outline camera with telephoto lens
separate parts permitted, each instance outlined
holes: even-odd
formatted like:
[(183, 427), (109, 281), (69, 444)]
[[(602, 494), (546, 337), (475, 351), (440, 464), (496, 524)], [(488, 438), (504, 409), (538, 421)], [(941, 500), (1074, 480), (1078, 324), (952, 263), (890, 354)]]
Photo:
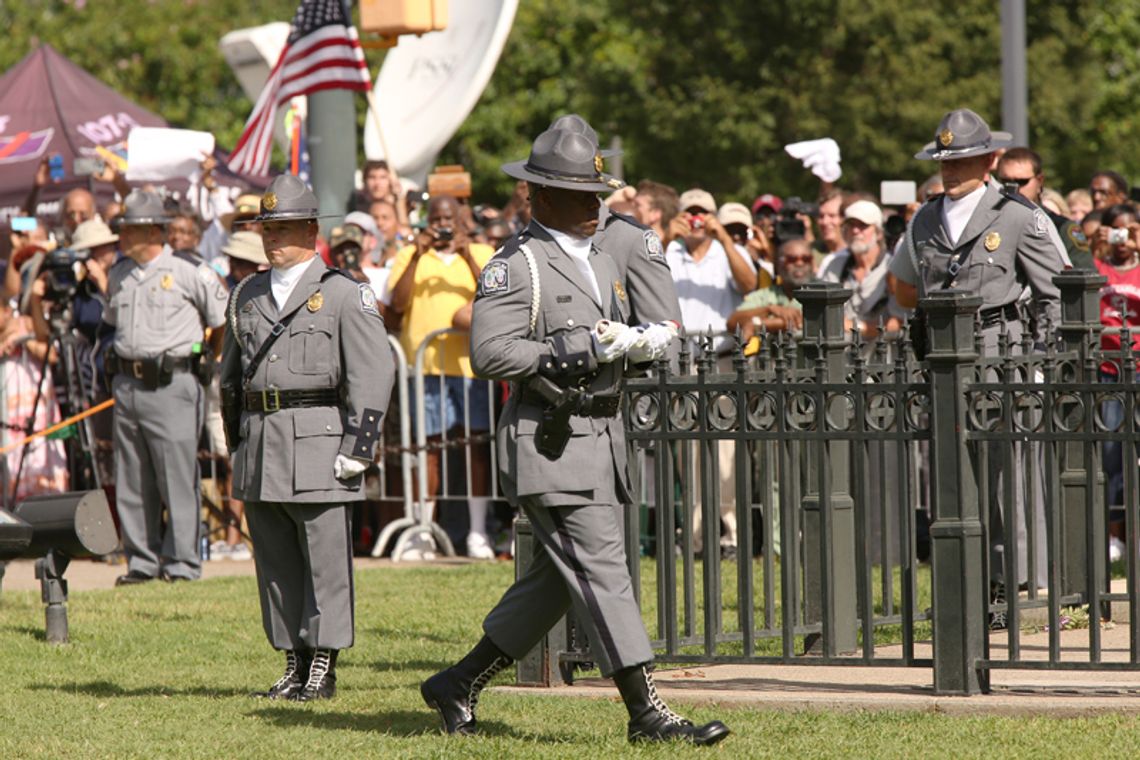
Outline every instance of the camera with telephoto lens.
[(450, 227), (437, 227), (434, 231), (435, 240), (440, 243), (444, 243), (452, 241), (454, 237), (454, 229)]
[(819, 205), (812, 203), (808, 203), (799, 198), (793, 196), (786, 200), (775, 223), (774, 235), (778, 244), (788, 240), (805, 238), (806, 234), (806, 227), (802, 220), (796, 217), (802, 214), (811, 217), (817, 216), (819, 212)]
[(46, 283), (47, 287), (45, 296), (57, 302), (71, 299), (75, 295), (79, 281), (78, 270), (81, 262), (87, 260), (89, 251), (78, 251), (68, 248), (59, 248), (49, 253), (40, 270), (47, 273)]
[(1107, 241), (1109, 245), (1122, 245), (1128, 242), (1129, 234), (1129, 230), (1125, 228), (1111, 228), (1108, 230)]

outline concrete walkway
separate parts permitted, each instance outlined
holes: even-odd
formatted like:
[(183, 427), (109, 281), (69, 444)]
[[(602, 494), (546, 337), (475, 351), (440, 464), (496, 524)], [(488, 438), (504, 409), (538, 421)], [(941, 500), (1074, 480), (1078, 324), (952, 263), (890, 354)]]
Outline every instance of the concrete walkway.
[[(661, 666), (656, 679), (663, 697), (682, 705), (689, 703), (739, 703), (768, 709), (869, 710), (927, 711), (954, 714), (990, 714), (1076, 716), (1113, 712), (1140, 712), (1140, 669), (1121, 671), (1033, 670), (993, 669), (990, 694), (954, 698), (935, 694), (931, 668), (801, 665), (720, 665), (679, 667)], [(93, 561), (75, 561), (66, 574), (71, 592), (114, 587), (114, 579), (125, 571), (124, 565)], [(548, 689), (504, 686), (496, 690), (564, 697), (617, 698), (617, 693), (610, 680), (597, 678)], [(1131, 625), (1119, 623), (1102, 628), (1103, 661), (1128, 663)], [(38, 591), (31, 559), (11, 562), (1, 584), (4, 591)], [(254, 562), (223, 560), (204, 564), (204, 579), (254, 574)], [(1022, 660), (1047, 660), (1049, 641), (1047, 631), (1021, 633)], [(1087, 660), (1088, 630), (1062, 631), (1063, 660)], [(399, 569), (423, 566), (418, 562), (394, 563), (388, 559), (356, 558), (355, 567)], [(998, 660), (1006, 658), (1007, 633), (991, 634), (991, 659)], [(878, 658), (901, 659), (901, 647), (881, 647), (875, 651)], [(927, 659), (933, 657), (929, 641), (916, 646), (916, 657)], [(432, 561), (435, 565), (468, 563), (465, 558)]]

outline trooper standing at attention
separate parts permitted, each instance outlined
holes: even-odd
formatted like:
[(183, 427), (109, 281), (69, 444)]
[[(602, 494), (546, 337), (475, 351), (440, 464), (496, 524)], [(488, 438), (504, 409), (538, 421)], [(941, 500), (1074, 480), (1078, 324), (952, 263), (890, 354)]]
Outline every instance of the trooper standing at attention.
[(326, 265), (316, 253), (318, 200), (301, 179), (288, 174), (275, 178), (261, 199), (260, 221), (265, 252), (272, 269), (249, 276), (234, 288), (228, 306), (221, 381), (227, 442), (233, 458), (233, 496), (242, 499), (253, 543), (264, 631), (273, 648), (286, 652), (286, 667), (282, 677), (259, 697), (300, 701), (331, 698), (335, 694), (337, 654), (354, 642), (354, 609), (350, 502), (363, 501), (362, 474), (373, 460), (393, 382), (395, 369), (372, 287)]
[(603, 674), (614, 679), (629, 713), (628, 737), (632, 741), (684, 740), (697, 744), (714, 744), (729, 733), (719, 720), (698, 727), (672, 712), (658, 696), (651, 673), (653, 653), (632, 589), (623, 543), (620, 504), (630, 502), (620, 398), (623, 374), (664, 356), (677, 331), (674, 323), (628, 326), (629, 298), (613, 260), (590, 242), (598, 227), (599, 193), (621, 187), (621, 182), (603, 173), (595, 142), (575, 131), (551, 129), (536, 137), (529, 159), (505, 165), (504, 173), (527, 182), (534, 219), (523, 232), (510, 240), (482, 271), (471, 326), (471, 362), (477, 376), (514, 383), (497, 435), (501, 482), (508, 499), (529, 517), (539, 546), (525, 575), (511, 587), (483, 622), (484, 636), (459, 663), (432, 676), (420, 686), (425, 702), (440, 713), (447, 733), (475, 734), (477, 727), (474, 713), (480, 692), (494, 675), (528, 652), (572, 606), (581, 621)]
[[(1014, 351), (1021, 345), (1023, 330), (1018, 303), (1027, 287), (1032, 294), (1033, 313), (1039, 330), (1047, 323), (1060, 325), (1059, 291), (1051, 278), (1071, 265), (1054, 226), (1043, 210), (1018, 193), (1007, 193), (986, 181), (996, 151), (1011, 144), (1009, 132), (991, 132), (984, 119), (966, 108), (946, 113), (930, 143), (914, 158), (938, 161), (946, 193), (930, 198), (916, 213), (890, 265), (890, 282), (900, 306), (913, 309), (923, 295), (954, 288), (982, 298), (979, 313), (984, 358), (999, 358), (999, 343), (1003, 332)], [(991, 602), (998, 604), (1005, 602), (1006, 545), (1016, 539), (1017, 551), (1016, 583), (1044, 585), (1046, 577), (1045, 525), (1043, 499), (1037, 499), (1037, 515), (1027, 515), (1024, 472), (1020, 462), (1023, 446), (1015, 444), (1013, 473), (1002, 466), (1002, 453), (992, 446), (989, 458), (991, 571), (993, 575)], [(1012, 475), (1017, 534), (1010, 537), (1003, 520), (1005, 497), (1004, 478)], [(1036, 532), (1037, 568), (1027, 568), (1027, 530)], [(1005, 628), (1004, 612), (997, 610), (991, 618), (991, 628)]]
[(109, 269), (104, 321), (115, 328), (113, 347), (105, 360), (115, 402), (113, 429), (116, 482), (116, 504), (129, 571), (117, 579), (116, 585), (141, 584), (160, 577), (170, 582), (200, 578), (199, 532), (201, 503), (197, 450), (204, 419), (204, 383), (208, 383), (213, 361), (204, 343), (205, 328), (223, 325), (227, 294), (222, 281), (194, 253), (172, 251), (164, 242), (164, 227), (169, 221), (159, 194), (138, 189), (127, 196), (119, 234), (123, 257)]

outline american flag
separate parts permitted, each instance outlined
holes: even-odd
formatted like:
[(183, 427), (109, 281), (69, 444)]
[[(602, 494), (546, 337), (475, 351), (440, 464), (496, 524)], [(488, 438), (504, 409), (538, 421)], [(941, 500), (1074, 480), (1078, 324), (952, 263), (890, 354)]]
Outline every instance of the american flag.
[(259, 97), (228, 163), (232, 171), (267, 176), (272, 150), (274, 125), (279, 106), (294, 97), (328, 89), (370, 90), (371, 85), (369, 72), (355, 29), (346, 15), (341, 0), (302, 0), (294, 16), (286, 44)]

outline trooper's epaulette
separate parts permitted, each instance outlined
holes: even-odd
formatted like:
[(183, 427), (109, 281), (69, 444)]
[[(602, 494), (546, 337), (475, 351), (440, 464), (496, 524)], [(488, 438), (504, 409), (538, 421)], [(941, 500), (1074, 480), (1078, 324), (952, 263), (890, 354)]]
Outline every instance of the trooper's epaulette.
[(366, 408), (361, 411), (361, 422), (359, 427), (348, 426), (345, 431), (354, 437), (352, 456), (363, 459), (372, 459), (374, 450), (374, 445), (378, 440), (383, 413), (375, 409)]
[[(1008, 191), (1004, 186), (998, 190), (1004, 199), (1014, 201), (1024, 206), (1033, 211), (1039, 210), (1039, 207), (1019, 192), (1014, 192)], [(1003, 206), (1005, 201), (1001, 202)]]
[(326, 282), (331, 276), (339, 275), (351, 280), (354, 284), (358, 284), (360, 282), (349, 273), (342, 269), (334, 267), (328, 267), (325, 273), (322, 274), (321, 278), (321, 282)]
[(196, 267), (203, 263), (203, 259), (195, 252), (187, 249), (179, 249), (172, 252), (174, 257), (186, 262)]
[(608, 229), (610, 225), (617, 221), (621, 221), (627, 223), (635, 228), (643, 231), (651, 228), (641, 223), (633, 217), (628, 215), (616, 212), (610, 211), (605, 223), (605, 228)]

